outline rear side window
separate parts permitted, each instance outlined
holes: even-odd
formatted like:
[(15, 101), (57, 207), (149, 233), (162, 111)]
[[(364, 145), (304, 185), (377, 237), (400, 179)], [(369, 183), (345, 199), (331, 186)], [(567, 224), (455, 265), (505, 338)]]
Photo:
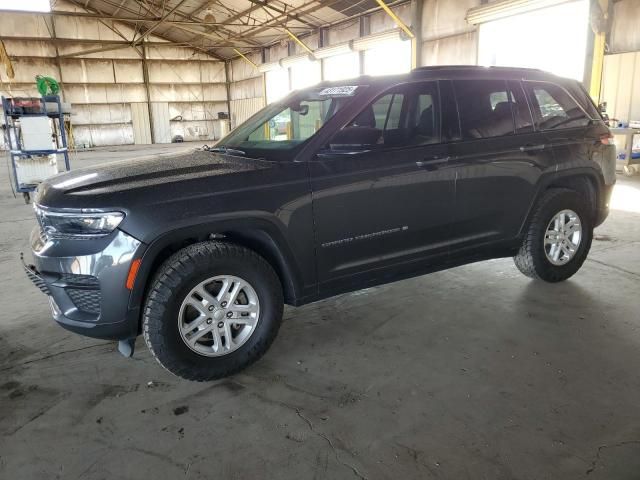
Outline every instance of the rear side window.
[(513, 97), (507, 87), (506, 80), (455, 80), (453, 82), (458, 105), (462, 138), (466, 140), (501, 136), (515, 133), (514, 121), (511, 106)]
[(564, 128), (570, 128), (586, 126), (590, 120), (584, 111), (568, 93), (563, 88), (558, 85), (546, 82), (530, 82), (528, 81), (524, 83), (532, 108), (536, 126), (540, 130), (548, 130)]

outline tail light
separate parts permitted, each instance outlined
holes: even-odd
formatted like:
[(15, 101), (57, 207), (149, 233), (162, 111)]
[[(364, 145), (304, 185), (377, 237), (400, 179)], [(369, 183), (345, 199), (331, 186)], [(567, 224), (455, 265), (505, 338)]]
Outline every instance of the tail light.
[(609, 132), (608, 133), (600, 135), (600, 140), (601, 144), (605, 145), (609, 145), (613, 144), (613, 140), (614, 136)]

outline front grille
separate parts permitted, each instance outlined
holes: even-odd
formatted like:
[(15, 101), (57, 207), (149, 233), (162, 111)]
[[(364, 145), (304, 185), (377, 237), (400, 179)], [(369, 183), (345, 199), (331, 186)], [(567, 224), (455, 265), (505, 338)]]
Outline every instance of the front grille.
[(100, 290), (79, 289), (71, 288), (65, 288), (66, 293), (78, 309), (87, 313), (98, 314), (100, 313), (101, 294)]
[(76, 274), (65, 273), (60, 275), (59, 280), (58, 278), (57, 283), (63, 283), (69, 286), (80, 286), (93, 288), (98, 289), (99, 285), (98, 279), (95, 276)]

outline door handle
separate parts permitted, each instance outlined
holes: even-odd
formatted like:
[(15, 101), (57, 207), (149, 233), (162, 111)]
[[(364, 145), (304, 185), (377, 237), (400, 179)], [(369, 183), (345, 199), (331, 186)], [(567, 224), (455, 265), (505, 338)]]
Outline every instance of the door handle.
[(450, 157), (435, 157), (431, 159), (426, 159), (422, 161), (416, 161), (416, 166), (427, 169), (432, 170), (438, 166), (442, 164), (447, 163), (450, 159)]
[(526, 144), (528, 145), (520, 146), (519, 148), (521, 152), (539, 151), (544, 149), (547, 147), (543, 144)]

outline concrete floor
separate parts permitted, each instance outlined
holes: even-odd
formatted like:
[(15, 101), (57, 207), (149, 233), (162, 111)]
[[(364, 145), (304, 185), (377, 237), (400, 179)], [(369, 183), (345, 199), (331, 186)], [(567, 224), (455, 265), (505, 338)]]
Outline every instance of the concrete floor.
[[(114, 344), (75, 336), (53, 324), (46, 299), (24, 277), (17, 258), (35, 221), (29, 206), (12, 197), (4, 178), (0, 188), (0, 479), (172, 479), (180, 478), (375, 479), (426, 478), (459, 479), (640, 479), (640, 307), (640, 180), (619, 179), (614, 205), (635, 211), (614, 210), (597, 234), (589, 259), (574, 279), (554, 286), (528, 280), (515, 269), (510, 259), (485, 262), (342, 296), (298, 309), (287, 309), (279, 338), (261, 362), (234, 378), (210, 384), (189, 383), (173, 377), (156, 364), (140, 339), (134, 359), (118, 356)], [(77, 165), (107, 158), (138, 155), (140, 149), (106, 150), (77, 159)]]

